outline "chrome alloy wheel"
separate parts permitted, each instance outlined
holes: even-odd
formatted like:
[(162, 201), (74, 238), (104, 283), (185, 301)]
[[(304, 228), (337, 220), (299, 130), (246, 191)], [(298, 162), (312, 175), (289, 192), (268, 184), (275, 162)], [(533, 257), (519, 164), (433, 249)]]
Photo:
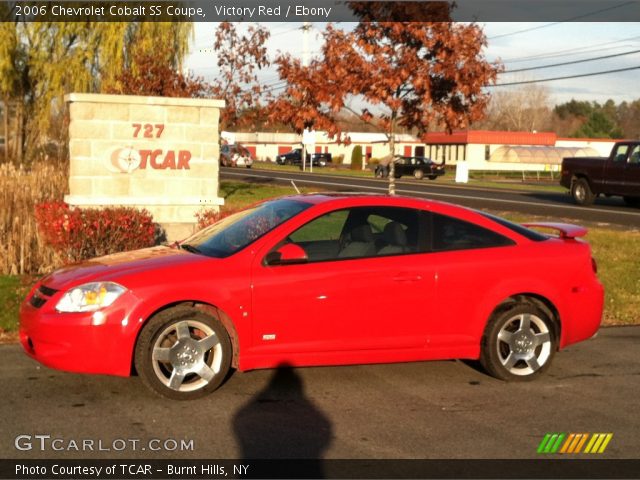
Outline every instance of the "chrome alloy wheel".
[(503, 367), (511, 374), (522, 376), (530, 375), (538, 370), (549, 360), (552, 349), (552, 343), (550, 331), (546, 323), (536, 315), (528, 313), (520, 313), (507, 320), (498, 333), (496, 340), (498, 358)]
[(183, 320), (169, 325), (157, 336), (152, 348), (152, 357), (153, 369), (157, 377), (164, 385), (173, 390), (183, 392), (191, 392), (202, 388), (206, 385), (220, 372), (223, 358), (223, 351), (221, 343), (215, 332), (209, 325), (195, 320)]

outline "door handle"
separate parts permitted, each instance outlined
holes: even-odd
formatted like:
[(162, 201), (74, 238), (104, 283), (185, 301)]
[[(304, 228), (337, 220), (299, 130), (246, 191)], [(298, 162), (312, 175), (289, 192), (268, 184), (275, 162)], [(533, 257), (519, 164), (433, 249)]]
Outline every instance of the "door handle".
[(418, 274), (410, 274), (400, 273), (393, 277), (393, 281), (398, 282), (413, 282), (420, 281), (422, 280), (422, 276)]

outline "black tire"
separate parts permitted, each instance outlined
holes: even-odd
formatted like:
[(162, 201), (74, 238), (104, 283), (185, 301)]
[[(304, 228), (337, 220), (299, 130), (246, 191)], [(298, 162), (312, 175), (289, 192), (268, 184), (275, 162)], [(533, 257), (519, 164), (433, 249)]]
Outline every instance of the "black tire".
[(427, 178), (430, 180), (436, 180), (438, 176), (436, 175), (429, 175)]
[(285, 159), (283, 163), (285, 165), (293, 165), (293, 161), (290, 159)]
[(640, 207), (640, 197), (634, 197), (624, 196), (623, 199), (625, 203), (629, 206), (634, 207)]
[(499, 379), (510, 381), (526, 381), (533, 380), (549, 368), (557, 347), (556, 330), (553, 323), (544, 311), (533, 305), (525, 303), (518, 303), (495, 313), (488, 323), (482, 339), (480, 361), (487, 373)]
[(424, 172), (420, 169), (415, 169), (413, 173), (414, 177), (419, 180), (423, 179), (424, 175)]
[[(176, 400), (189, 400), (202, 397), (216, 390), (228, 376), (231, 367), (232, 347), (227, 331), (219, 320), (210, 314), (192, 307), (182, 306), (166, 310), (151, 318), (143, 328), (136, 343), (134, 359), (136, 369), (144, 384), (159, 395)], [(195, 373), (199, 369), (201, 373)]]
[(573, 181), (571, 193), (576, 203), (580, 205), (587, 206), (591, 205), (594, 201), (596, 196), (592, 191), (587, 180), (583, 178), (579, 178)]

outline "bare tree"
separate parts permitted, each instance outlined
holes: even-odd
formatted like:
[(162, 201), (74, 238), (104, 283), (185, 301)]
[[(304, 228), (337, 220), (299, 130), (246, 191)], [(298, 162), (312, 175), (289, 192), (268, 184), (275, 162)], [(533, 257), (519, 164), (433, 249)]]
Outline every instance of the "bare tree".
[(537, 131), (549, 128), (551, 115), (549, 90), (545, 87), (531, 84), (514, 90), (494, 92), (490, 101), (486, 119), (475, 126), (495, 130), (520, 131)]

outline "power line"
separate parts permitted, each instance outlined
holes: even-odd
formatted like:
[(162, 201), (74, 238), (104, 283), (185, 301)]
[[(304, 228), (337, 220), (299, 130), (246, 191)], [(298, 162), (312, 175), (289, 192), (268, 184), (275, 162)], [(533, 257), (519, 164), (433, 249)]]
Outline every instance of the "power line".
[(598, 51), (612, 50), (612, 49), (625, 47), (628, 45), (621, 45), (613, 47), (591, 49), (591, 47), (597, 46), (599, 47), (627, 41), (640, 39), (640, 35), (626, 38), (613, 41), (568, 49), (556, 51), (555, 53), (551, 54), (547, 53), (509, 59), (504, 59), (503, 63), (518, 63), (541, 59), (568, 56), (573, 54), (590, 53)]
[(533, 80), (520, 81), (512, 82), (502, 83), (491, 85), (487, 85), (487, 87), (498, 87), (519, 85), (526, 84), (538, 83), (569, 79), (587, 77), (608, 74), (612, 73), (616, 73), (640, 69), (640, 66), (633, 66), (635, 67), (630, 67), (597, 72), (593, 72), (584, 74), (579, 74), (567, 76), (548, 78)]
[(582, 63), (599, 60), (629, 55), (634, 54), (640, 52), (640, 50), (635, 50), (633, 51), (590, 58), (572, 61), (531, 67), (512, 70), (507, 70), (501, 73), (512, 73), (528, 71), (550, 68), (567, 65)]
[(554, 22), (539, 26), (533, 27), (508, 33), (497, 35), (491, 37), (487, 37), (487, 40), (492, 40), (505, 37), (519, 34), (528, 32), (545, 28), (563, 23), (564, 22)]
[(519, 34), (541, 29), (560, 24), (577, 20), (583, 18), (591, 16), (597, 14), (619, 8), (636, 3), (635, 1), (629, 1), (621, 4), (591, 12), (590, 12), (558, 22), (554, 22), (513, 32), (497, 35), (492, 37), (488, 37), (488, 40), (491, 40)]

